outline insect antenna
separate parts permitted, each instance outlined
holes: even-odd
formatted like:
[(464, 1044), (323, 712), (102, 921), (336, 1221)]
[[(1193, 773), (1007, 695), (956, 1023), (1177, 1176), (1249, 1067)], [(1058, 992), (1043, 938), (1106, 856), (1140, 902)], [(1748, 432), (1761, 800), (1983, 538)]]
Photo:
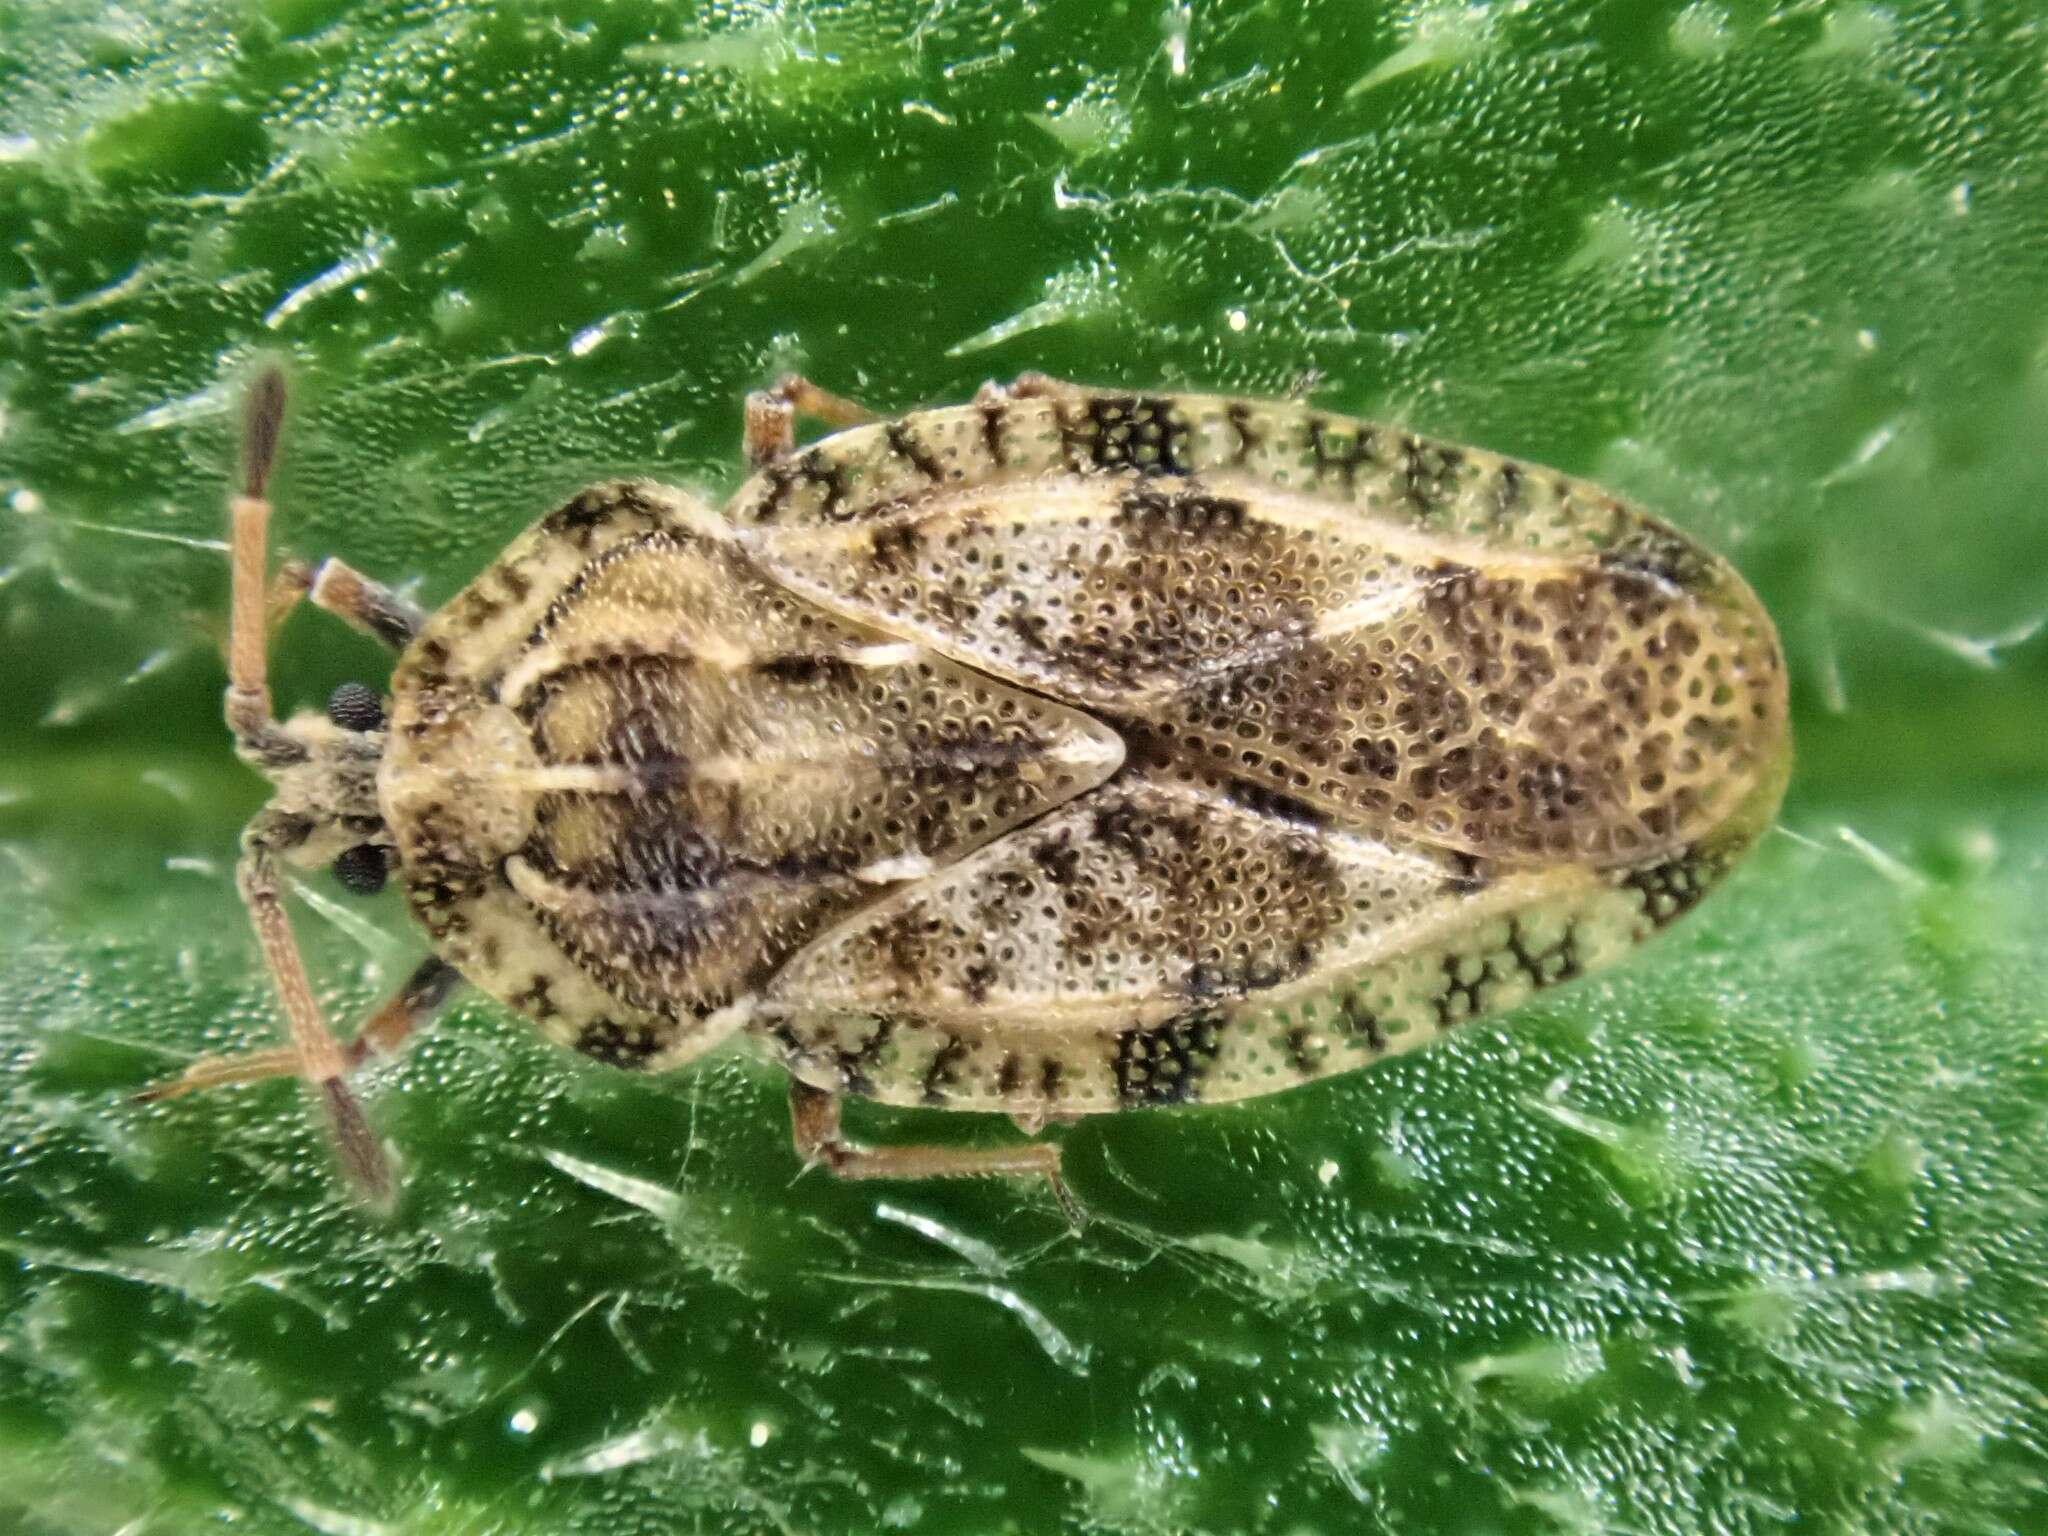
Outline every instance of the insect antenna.
[[(244, 420), (243, 482), (240, 493), (231, 499), (231, 623), (226, 717), (242, 752), (260, 766), (274, 767), (304, 760), (306, 751), (273, 720), (267, 680), (267, 637), (270, 603), (266, 589), (267, 533), (271, 510), (267, 494), (287, 403), (283, 371), (266, 366), (249, 393)], [(387, 1158), (346, 1081), (343, 1050), (326, 1026), (308, 980), (284, 904), (268, 818), (260, 816), (246, 835), (236, 880), (290, 1028), (300, 1075), (316, 1087), (345, 1172), (359, 1192), (375, 1205), (388, 1206), (394, 1187)]]
[(258, 376), (245, 406), (242, 490), (230, 502), (231, 572), (230, 681), (224, 713), (242, 751), (261, 763), (274, 765), (303, 759), (304, 751), (280, 730), (272, 718), (267, 676), (268, 595), (266, 590), (267, 534), (271, 510), (267, 494), (287, 403), (283, 371), (271, 365)]

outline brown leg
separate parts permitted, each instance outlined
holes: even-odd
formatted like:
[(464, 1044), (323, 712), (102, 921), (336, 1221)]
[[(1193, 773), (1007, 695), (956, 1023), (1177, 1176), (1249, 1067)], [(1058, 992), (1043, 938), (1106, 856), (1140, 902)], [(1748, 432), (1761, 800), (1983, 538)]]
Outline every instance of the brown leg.
[[(305, 760), (305, 748), (273, 721), (267, 679), (267, 643), (274, 592), (267, 578), (267, 533), (271, 510), (267, 495), (287, 401), (282, 370), (269, 366), (256, 379), (244, 413), (244, 485), (231, 502), (231, 615), (228, 688), (223, 712), (243, 757), (267, 769)], [(260, 816), (246, 835), (236, 880), (289, 1024), (297, 1074), (316, 1086), (345, 1171), (359, 1192), (378, 1204), (388, 1204), (394, 1191), (388, 1161), (344, 1079), (347, 1056), (324, 1023), (291, 932), (266, 822)], [(281, 590), (288, 594), (296, 582), (289, 572)]]
[(338, 559), (329, 558), (309, 578), (310, 601), (397, 652), (406, 649), (424, 626), (427, 615), (416, 605), (386, 586), (366, 577)]
[(268, 848), (253, 842), (246, 850), (238, 871), (238, 883), (289, 1025), (297, 1073), (317, 1088), (345, 1172), (360, 1194), (376, 1206), (389, 1207), (395, 1192), (388, 1160), (345, 1081), (347, 1056), (326, 1025), (313, 995), (289, 923), (274, 862)]
[[(442, 1007), (461, 983), (460, 973), (435, 956), (419, 965), (400, 990), (366, 1020), (353, 1039), (339, 1046), (346, 1071), (355, 1069), (371, 1057), (394, 1055)], [(300, 1057), (296, 1047), (283, 1047), (202, 1058), (191, 1063), (180, 1076), (137, 1094), (137, 1102), (157, 1102), (208, 1089), (299, 1075)]]
[(303, 561), (288, 559), (281, 563), (270, 584), (267, 605), (268, 632), (273, 637), (305, 597), (312, 583), (312, 571)]
[(866, 1147), (843, 1140), (840, 1128), (840, 1097), (792, 1078), (790, 1100), (793, 1141), (806, 1166), (823, 1166), (842, 1179), (919, 1179), (943, 1177), (1012, 1176), (1046, 1178), (1057, 1201), (1074, 1226), (1082, 1225), (1081, 1213), (1061, 1179), (1059, 1146), (1042, 1143), (990, 1148), (961, 1148), (926, 1145)]
[(425, 613), (393, 590), (363, 575), (336, 558), (329, 558), (316, 569), (299, 559), (285, 559), (268, 584), (265, 605), (267, 635), (274, 636), (303, 600), (307, 599), (395, 651), (404, 650), (425, 624)]
[(810, 417), (837, 428), (855, 426), (881, 419), (873, 412), (851, 400), (829, 393), (796, 374), (785, 375), (773, 389), (748, 394), (745, 404), (745, 448), (749, 461), (756, 467), (778, 461), (795, 451), (794, 423), (799, 415)]
[(1019, 1130), (1028, 1136), (1035, 1136), (1050, 1124), (1072, 1124), (1083, 1118), (1078, 1111), (1053, 1111), (1042, 1108), (1036, 1108), (1028, 1111), (1013, 1113), (1009, 1117)]

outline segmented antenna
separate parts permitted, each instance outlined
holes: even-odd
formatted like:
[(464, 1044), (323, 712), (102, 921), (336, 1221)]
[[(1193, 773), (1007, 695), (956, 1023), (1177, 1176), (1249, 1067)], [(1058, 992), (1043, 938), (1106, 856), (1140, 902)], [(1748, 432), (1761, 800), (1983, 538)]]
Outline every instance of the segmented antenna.
[(268, 363), (258, 375), (248, 395), (244, 426), (243, 468), (244, 472), (243, 495), (252, 500), (266, 500), (269, 481), (275, 462), (287, 400), (286, 382), (282, 367)]
[(231, 685), (226, 703), (228, 723), (243, 747), (261, 753), (266, 739), (284, 740), (272, 727), (266, 675), (268, 482), (274, 466), (287, 399), (283, 369), (268, 363), (257, 376), (249, 392), (244, 415), (244, 491), (230, 505), (232, 584), (229, 665)]

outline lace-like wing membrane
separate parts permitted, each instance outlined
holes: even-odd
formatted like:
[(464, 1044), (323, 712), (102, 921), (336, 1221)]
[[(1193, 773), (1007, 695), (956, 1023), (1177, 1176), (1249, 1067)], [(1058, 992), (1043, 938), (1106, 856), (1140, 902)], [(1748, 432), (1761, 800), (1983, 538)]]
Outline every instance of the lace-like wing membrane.
[(672, 490), (636, 482), (594, 488), (541, 522), (430, 623), (394, 676), (393, 740), (380, 783), (414, 907), (450, 963), (561, 1039), (621, 1065), (672, 1066), (747, 1024), (808, 1082), (886, 1099), (1053, 1113), (1252, 1094), (1370, 1061), (1608, 960), (1690, 906), (1769, 820), (1788, 764), (1783, 673), (1769, 621), (1727, 565), (1598, 489), (1545, 470), (1300, 408), (1220, 399), (1086, 394), (940, 410), (838, 434), (758, 474), (722, 518)]
[(946, 871), (847, 917), (790, 962), (767, 993), (786, 1060), (812, 1080), (897, 1099), (1060, 1110), (1256, 1092), (1398, 1049), (1624, 949), (1685, 904), (1757, 832), (1781, 789), (1786, 758), (1783, 673), (1768, 619), (1726, 564), (1597, 488), (1547, 470), (1300, 408), (1210, 398), (1085, 395), (973, 405), (841, 433), (749, 482), (730, 513), (758, 566), (823, 609), (1088, 713), (1125, 742), (1123, 770)]

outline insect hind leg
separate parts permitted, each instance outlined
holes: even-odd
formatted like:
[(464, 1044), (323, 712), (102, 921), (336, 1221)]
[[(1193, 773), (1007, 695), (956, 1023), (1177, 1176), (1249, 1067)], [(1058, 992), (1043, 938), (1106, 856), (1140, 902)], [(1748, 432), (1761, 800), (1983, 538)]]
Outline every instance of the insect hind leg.
[(841, 1102), (837, 1095), (793, 1079), (790, 1086), (792, 1138), (806, 1166), (822, 1166), (842, 1179), (891, 1179), (914, 1180), (942, 1177), (1008, 1176), (1045, 1178), (1069, 1223), (1078, 1228), (1083, 1224), (1082, 1214), (1061, 1177), (1061, 1148), (1045, 1142), (986, 1148), (910, 1145), (871, 1148), (845, 1140), (840, 1129)]
[(828, 392), (796, 373), (784, 375), (772, 389), (750, 393), (745, 400), (744, 444), (749, 463), (758, 468), (789, 456), (795, 449), (795, 421), (800, 414), (839, 429), (881, 420), (877, 413), (849, 399)]

